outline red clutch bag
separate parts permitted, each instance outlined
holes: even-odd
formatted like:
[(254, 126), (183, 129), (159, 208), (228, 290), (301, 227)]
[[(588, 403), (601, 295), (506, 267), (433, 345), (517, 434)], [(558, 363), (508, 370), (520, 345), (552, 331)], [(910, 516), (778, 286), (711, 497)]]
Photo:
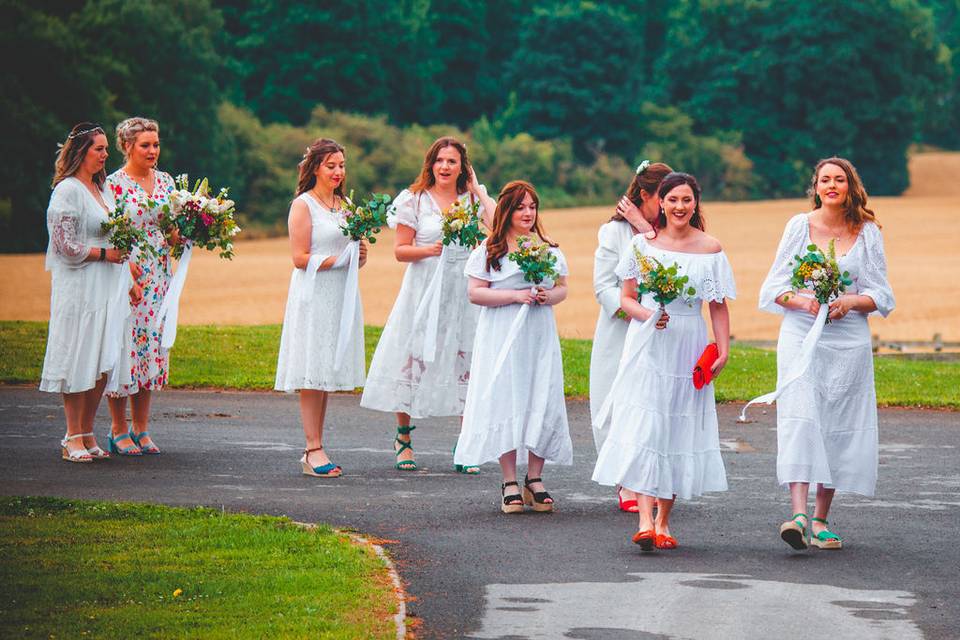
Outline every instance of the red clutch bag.
[(710, 343), (706, 348), (696, 363), (692, 373), (693, 384), (696, 389), (701, 389), (712, 381), (712, 372), (711, 367), (719, 357), (719, 351), (716, 343)]

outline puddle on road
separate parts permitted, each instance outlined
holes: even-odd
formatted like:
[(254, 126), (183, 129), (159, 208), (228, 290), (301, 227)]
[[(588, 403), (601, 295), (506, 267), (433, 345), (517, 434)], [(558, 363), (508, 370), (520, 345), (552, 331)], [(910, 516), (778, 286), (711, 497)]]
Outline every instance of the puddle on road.
[(849, 589), (819, 584), (798, 584), (731, 575), (675, 573), (626, 574), (636, 581), (611, 583), (591, 582), (536, 584), (493, 584), (486, 587), (484, 614), (480, 630), (466, 637), (496, 639), (521, 636), (530, 640), (566, 638), (589, 639), (598, 638), (740, 638), (746, 640), (796, 636), (798, 629), (807, 629), (813, 619), (818, 629), (829, 630), (830, 640), (859, 640), (863, 638), (896, 638), (900, 640), (920, 640), (923, 634), (909, 618), (909, 608), (915, 604), (916, 596), (906, 591)]

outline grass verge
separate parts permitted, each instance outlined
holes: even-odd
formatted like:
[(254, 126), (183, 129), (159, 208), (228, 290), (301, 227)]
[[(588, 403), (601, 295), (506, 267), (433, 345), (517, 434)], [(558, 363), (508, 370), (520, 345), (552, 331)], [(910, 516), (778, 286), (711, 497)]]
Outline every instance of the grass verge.
[[(178, 339), (172, 354), (171, 388), (213, 387), (246, 390), (272, 389), (280, 335), (280, 325), (256, 326), (183, 326), (178, 329)], [(960, 409), (960, 361), (918, 361), (879, 357), (875, 359), (876, 390), (879, 404), (886, 406), (912, 406)], [(1, 321), (0, 326), (0, 383), (36, 383), (39, 379), (45, 349), (46, 323)], [(776, 357), (774, 352), (751, 347), (734, 346), (726, 369), (716, 384), (716, 396), (719, 401), (745, 401), (774, 389), (776, 382)], [(583, 398), (589, 395), (589, 368), (591, 340), (561, 339), (567, 397)], [(381, 328), (367, 326), (365, 332), (368, 365), (380, 335)]]
[(15, 497), (0, 499), (0, 638), (96, 637), (261, 638), (269, 637), (394, 638), (396, 631), (391, 617), (397, 606), (385, 567), (370, 549), (361, 548), (325, 526), (307, 531), (284, 518), (226, 514), (208, 509), (185, 509), (157, 506)]

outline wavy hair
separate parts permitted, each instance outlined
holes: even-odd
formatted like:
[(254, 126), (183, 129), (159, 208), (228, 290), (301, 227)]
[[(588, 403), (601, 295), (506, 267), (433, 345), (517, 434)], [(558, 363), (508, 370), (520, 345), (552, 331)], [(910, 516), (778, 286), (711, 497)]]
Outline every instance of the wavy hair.
[(436, 181), (433, 171), (433, 166), (437, 159), (440, 151), (445, 148), (452, 147), (456, 149), (460, 155), (461, 163), (460, 173), (457, 178), (456, 185), (457, 193), (461, 194), (467, 191), (467, 186), (472, 166), (468, 158), (466, 145), (455, 138), (450, 136), (444, 136), (433, 142), (426, 153), (421, 172), (415, 181), (410, 185), (409, 190), (414, 193), (421, 193), (433, 187)]
[[(295, 196), (298, 196), (312, 189), (316, 183), (316, 171), (329, 155), (339, 152), (345, 153), (344, 147), (332, 139), (320, 138), (308, 146), (302, 160), (298, 165), (299, 172), (298, 177), (298, 183)], [(344, 192), (345, 178), (333, 192), (343, 200)]]
[[(79, 170), (89, 149), (92, 145), (97, 135), (106, 135), (104, 130), (100, 125), (89, 122), (81, 122), (72, 128), (65, 141), (60, 147), (55, 163), (55, 171), (51, 186), (54, 187), (68, 177), (75, 175)], [(106, 179), (105, 167), (92, 176), (93, 182), (98, 188), (102, 188)]]
[(858, 232), (865, 222), (872, 222), (881, 228), (874, 212), (866, 206), (868, 197), (865, 187), (856, 169), (850, 161), (839, 157), (830, 157), (819, 161), (815, 167), (807, 193), (816, 209), (823, 205), (816, 192), (816, 188), (820, 170), (827, 164), (833, 164), (840, 167), (845, 173), (848, 185), (848, 190), (846, 198), (843, 204), (845, 221), (853, 232)]
[(486, 240), (487, 262), (487, 271), (493, 270), (500, 271), (500, 259), (508, 252), (507, 237), (511, 227), (511, 221), (512, 215), (523, 201), (528, 193), (531, 197), (537, 209), (537, 215), (532, 229), (542, 241), (553, 247), (559, 246), (547, 236), (540, 222), (539, 213), (539, 198), (532, 183), (521, 180), (514, 180), (504, 186), (499, 195), (493, 221), (493, 226), (490, 237)]
[[(663, 178), (672, 172), (672, 168), (663, 163), (657, 162), (649, 164), (640, 172), (635, 174), (625, 194), (625, 196), (639, 208), (643, 206), (643, 200), (641, 194), (641, 190), (650, 195), (656, 194), (659, 185)], [(621, 221), (626, 219), (620, 214), (615, 213), (610, 220), (613, 221)]]
[[(705, 231), (705, 219), (700, 205), (701, 199), (701, 189), (695, 177), (689, 174), (681, 172), (671, 172), (661, 181), (658, 190), (658, 194), (661, 200), (671, 191), (677, 187), (686, 184), (692, 189), (695, 200), (695, 207), (694, 212), (690, 219), (689, 225), (702, 231)], [(666, 216), (662, 206), (658, 218), (658, 224), (661, 228), (666, 226)]]
[(158, 123), (154, 120), (142, 117), (132, 117), (124, 120), (117, 125), (116, 130), (116, 145), (118, 149), (125, 157), (129, 157), (129, 150), (135, 142), (138, 135), (145, 132), (156, 132), (159, 136), (159, 128)]

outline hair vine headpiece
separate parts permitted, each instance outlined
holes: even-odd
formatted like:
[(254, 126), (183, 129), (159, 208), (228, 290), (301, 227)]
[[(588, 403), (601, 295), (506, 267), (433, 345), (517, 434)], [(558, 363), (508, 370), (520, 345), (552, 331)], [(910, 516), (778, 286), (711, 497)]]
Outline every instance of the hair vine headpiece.
[(67, 139), (74, 139), (81, 136), (96, 132), (105, 133), (102, 127), (98, 125), (94, 126), (94, 127), (87, 129), (74, 133), (68, 134)]
[(636, 171), (636, 175), (641, 175), (652, 163), (648, 160), (644, 160), (637, 166)]

